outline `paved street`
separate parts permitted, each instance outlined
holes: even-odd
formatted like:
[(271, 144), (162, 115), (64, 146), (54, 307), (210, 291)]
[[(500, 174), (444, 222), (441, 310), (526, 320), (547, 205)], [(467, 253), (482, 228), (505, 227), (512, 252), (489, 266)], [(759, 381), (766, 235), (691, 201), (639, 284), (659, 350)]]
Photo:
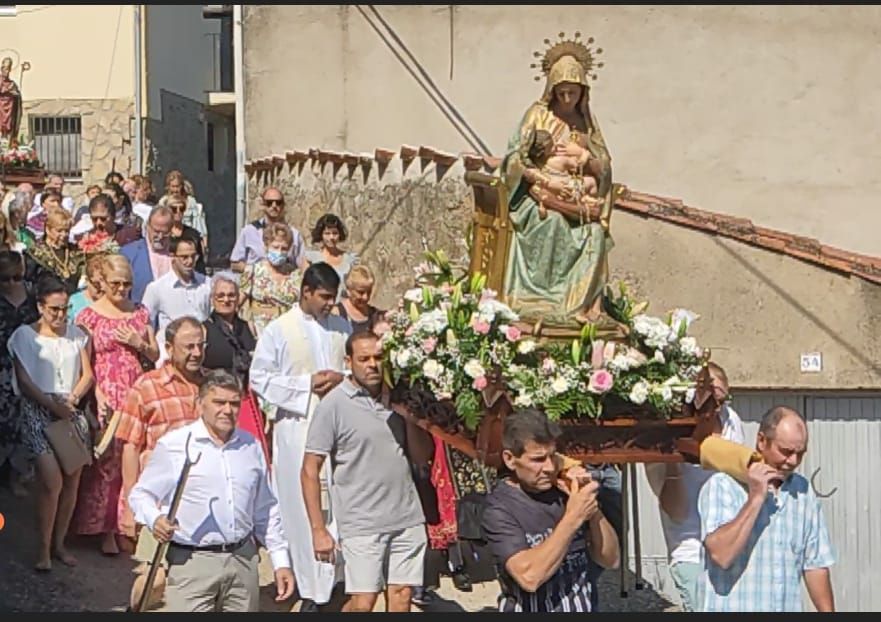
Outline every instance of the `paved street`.
[[(33, 523), (33, 497), (17, 499), (4, 487), (0, 492), (0, 510), (7, 521), (0, 534), (0, 586), (0, 611), (28, 611), (39, 612), (62, 611), (122, 611), (126, 607), (135, 564), (124, 554), (114, 557), (105, 557), (100, 553), (97, 539), (69, 539), (70, 547), (79, 560), (77, 568), (69, 568), (56, 561), (50, 573), (37, 573), (31, 568), (36, 535)], [(494, 583), (476, 584), (471, 593), (457, 591), (449, 579), (443, 578), (437, 601), (426, 610), (444, 612), (494, 610), (498, 586)], [(608, 572), (601, 583), (602, 601), (608, 611), (674, 611), (674, 607), (651, 590), (635, 591), (626, 600), (618, 596), (618, 572)], [(261, 611), (297, 610), (297, 602), (274, 603), (269, 564), (264, 557), (261, 567), (262, 600)], [(384, 608), (381, 598), (377, 608)]]

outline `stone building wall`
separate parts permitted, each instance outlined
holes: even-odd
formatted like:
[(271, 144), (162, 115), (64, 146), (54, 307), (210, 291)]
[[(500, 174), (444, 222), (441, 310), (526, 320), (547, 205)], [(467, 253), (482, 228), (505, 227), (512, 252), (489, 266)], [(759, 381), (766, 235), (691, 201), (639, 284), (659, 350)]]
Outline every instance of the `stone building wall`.
[[(616, 209), (611, 222), (615, 245), (610, 255), (612, 281), (624, 280), (638, 298), (650, 301), (650, 313), (661, 315), (678, 306), (689, 308), (702, 316), (694, 326), (694, 334), (728, 371), (732, 384), (739, 388), (862, 389), (881, 387), (881, 325), (873, 320), (881, 311), (881, 287), (859, 278), (848, 277), (784, 255)], [(451, 257), (467, 267), (469, 224), (473, 207), (472, 191), (464, 182), (461, 162), (454, 165), (438, 183), (433, 163), (421, 172), (418, 158), (402, 173), (400, 160), (395, 158), (381, 179), (374, 164), (366, 180), (357, 168), (350, 178), (345, 164), (335, 173), (328, 162), (320, 173), (308, 163), (302, 172), (285, 167), (278, 176), (256, 177), (249, 184), (251, 218), (259, 216), (257, 196), (266, 185), (278, 185), (287, 197), (288, 217), (308, 239), (310, 226), (326, 211), (340, 215), (351, 232), (348, 247), (379, 275), (373, 304), (386, 309), (413, 283), (413, 268), (420, 262), (423, 249), (444, 248)], [(800, 372), (800, 353), (822, 352), (823, 372), (810, 374)]]
[(21, 128), (29, 128), (29, 115), (64, 116), (81, 116), (81, 159), (82, 179), (68, 181), (65, 186), (65, 193), (73, 197), (78, 206), (84, 198), (86, 186), (95, 183), (102, 183), (115, 159), (115, 170), (128, 173), (134, 161), (134, 148), (132, 132), (132, 120), (134, 112), (134, 103), (132, 99), (82, 100), (70, 99), (25, 100)]

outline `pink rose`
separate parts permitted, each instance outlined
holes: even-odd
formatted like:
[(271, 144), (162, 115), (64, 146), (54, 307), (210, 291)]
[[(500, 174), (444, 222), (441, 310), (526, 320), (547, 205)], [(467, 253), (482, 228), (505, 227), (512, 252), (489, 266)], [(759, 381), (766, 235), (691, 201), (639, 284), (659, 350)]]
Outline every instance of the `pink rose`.
[(422, 350), (427, 354), (431, 354), (435, 350), (437, 343), (437, 339), (433, 336), (425, 339), (422, 343)]
[(515, 326), (507, 326), (505, 332), (506, 338), (511, 342), (515, 342), (519, 340), (521, 336), (521, 331)]
[(589, 390), (594, 393), (602, 394), (607, 392), (612, 388), (614, 381), (612, 374), (606, 370), (597, 370), (592, 373), (589, 382)]
[(548, 357), (542, 361), (542, 369), (546, 372), (553, 372), (556, 368), (556, 363), (552, 358)]
[(490, 324), (484, 321), (476, 319), (472, 322), (471, 326), (476, 333), (484, 335), (488, 334), (490, 330)]
[(481, 391), (485, 389), (488, 383), (488, 382), (485, 376), (481, 376), (473, 380), (472, 387), (477, 390)]

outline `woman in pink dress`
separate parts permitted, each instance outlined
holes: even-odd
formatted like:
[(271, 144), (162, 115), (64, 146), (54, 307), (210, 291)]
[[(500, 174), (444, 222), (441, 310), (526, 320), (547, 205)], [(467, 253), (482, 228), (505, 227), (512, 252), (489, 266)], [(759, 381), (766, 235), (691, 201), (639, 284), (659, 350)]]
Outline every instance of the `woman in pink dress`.
[[(100, 435), (113, 434), (114, 430), (108, 428), (114, 413), (122, 409), (129, 389), (143, 372), (142, 360), (154, 362), (160, 357), (147, 308), (128, 299), (133, 281), (131, 266), (122, 255), (108, 255), (101, 269), (105, 295), (80, 313), (76, 319), (77, 324), (90, 335), (93, 346), (93, 364), (96, 383), (95, 393), (98, 417), (101, 427)], [(121, 465), (122, 443), (114, 438), (100, 457), (82, 475), (73, 528), (78, 535), (102, 535), (101, 550), (106, 556), (120, 553), (117, 540), (119, 503), (122, 481)]]

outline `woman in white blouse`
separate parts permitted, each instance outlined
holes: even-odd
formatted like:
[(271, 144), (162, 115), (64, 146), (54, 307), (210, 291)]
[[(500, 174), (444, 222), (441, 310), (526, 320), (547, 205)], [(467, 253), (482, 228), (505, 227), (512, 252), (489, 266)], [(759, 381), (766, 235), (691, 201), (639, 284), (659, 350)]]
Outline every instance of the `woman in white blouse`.
[(48, 442), (44, 430), (55, 419), (70, 419), (83, 439), (89, 435), (88, 423), (79, 405), (93, 381), (87, 336), (81, 329), (67, 322), (68, 296), (65, 285), (55, 277), (46, 276), (36, 284), (36, 299), (40, 318), (36, 323), (20, 325), (9, 338), (8, 348), (13, 359), (15, 391), (22, 396), (21, 404), (24, 444), (35, 457), (39, 483), (37, 506), (40, 549), (35, 569), (43, 571), (50, 571), (52, 556), (68, 566), (76, 566), (77, 560), (67, 550), (64, 543), (76, 501), (80, 470), (68, 475), (63, 472)]

